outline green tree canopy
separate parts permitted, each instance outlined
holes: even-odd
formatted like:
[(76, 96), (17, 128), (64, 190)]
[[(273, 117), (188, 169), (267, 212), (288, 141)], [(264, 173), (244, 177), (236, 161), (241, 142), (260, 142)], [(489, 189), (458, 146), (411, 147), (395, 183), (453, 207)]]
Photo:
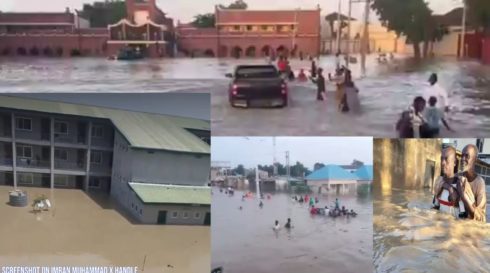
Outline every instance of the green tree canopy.
[(490, 1), (486, 0), (464, 0), (467, 2), (469, 13), (468, 11), (469, 20), (475, 27), (480, 28), (488, 35), (490, 35)]
[(241, 164), (239, 164), (236, 168), (232, 169), (232, 173), (235, 175), (243, 175), (241, 176), (245, 175), (245, 169), (243, 165)]
[(89, 21), (91, 27), (101, 27), (105, 28), (107, 25), (115, 23), (119, 21), (127, 16), (126, 12), (126, 8), (125, 1), (121, 0), (114, 0), (112, 1), (99, 2), (95, 2), (92, 4), (84, 4), (81, 12), (81, 16)]
[(314, 166), (313, 171), (315, 171), (320, 169), (326, 166), (324, 165), (326, 164), (321, 163), (315, 163)]
[[(205, 14), (199, 14), (194, 17), (194, 21), (191, 22), (192, 25), (198, 28), (211, 28), (215, 27), (215, 14), (213, 13), (207, 13)], [(223, 5), (221, 4), (217, 6), (221, 9), (247, 9), (248, 7), (247, 3), (242, 0), (237, 0), (227, 5)]]
[(237, 0), (233, 2), (226, 6), (221, 4), (220, 3), (219, 8), (224, 9), (246, 9), (248, 8), (248, 4), (245, 1), (241, 0)]

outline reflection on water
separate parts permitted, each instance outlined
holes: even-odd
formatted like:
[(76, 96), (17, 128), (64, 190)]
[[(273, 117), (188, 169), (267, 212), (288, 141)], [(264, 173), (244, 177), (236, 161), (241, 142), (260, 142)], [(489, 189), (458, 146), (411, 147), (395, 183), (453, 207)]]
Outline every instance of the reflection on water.
[(37, 214), (33, 214), (30, 207), (18, 208), (7, 205), (9, 187), (0, 186), (0, 198), (6, 202), (0, 202), (0, 265), (36, 266), (137, 266), (139, 271), (147, 272), (192, 273), (201, 272), (206, 273), (210, 272), (210, 227), (184, 226), (163, 226), (134, 224), (114, 209), (111, 201), (99, 196), (90, 196), (78, 190), (26, 188), (30, 202), (40, 194), (46, 195), (54, 205), (53, 209)]
[[(450, 216), (439, 213), (431, 208), (432, 197), (430, 193), (422, 190), (414, 191), (393, 189), (390, 195), (376, 195), (374, 199), (374, 261), (376, 272), (439, 272), (443, 273), (452, 272), (472, 272), (479, 273), (488, 272), (490, 265), (490, 224), (485, 224), (464, 220), (456, 220)], [(487, 186), (487, 195), (489, 195), (489, 186)]]
[[(212, 219), (212, 267), (223, 266), (225, 273), (235, 273), (258, 272), (264, 273), (273, 272), (295, 273), (300, 272), (308, 273), (329, 272), (359, 272), (359, 269), (370, 269), (362, 272), (372, 272), (372, 262), (372, 202), (368, 191), (363, 191), (360, 196), (355, 194), (338, 196), (342, 205), (359, 213), (355, 218), (333, 218), (309, 214), (307, 205), (292, 201), (290, 194), (273, 194), (270, 200), (265, 199), (263, 209), (259, 208), (257, 199), (251, 199), (241, 200), (242, 192), (235, 192), (234, 196), (230, 197), (213, 188)], [(287, 218), (291, 218), (293, 229), (289, 232), (283, 228), (276, 235), (272, 228), (275, 220), (279, 220), (281, 227), (285, 224)], [(332, 205), (336, 196), (321, 196), (319, 205)]]

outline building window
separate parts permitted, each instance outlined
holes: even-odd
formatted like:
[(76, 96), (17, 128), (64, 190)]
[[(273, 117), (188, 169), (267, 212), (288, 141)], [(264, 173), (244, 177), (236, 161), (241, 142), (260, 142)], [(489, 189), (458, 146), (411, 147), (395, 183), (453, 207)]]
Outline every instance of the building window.
[(102, 164), (102, 153), (99, 151), (92, 151), (90, 157), (90, 162), (96, 164)]
[(64, 175), (56, 175), (54, 181), (54, 185), (57, 186), (61, 186), (66, 187), (68, 184), (68, 176)]
[(476, 141), (476, 145), (479, 153), (482, 153), (483, 151), (484, 139), (477, 139)]
[(31, 146), (21, 145), (17, 145), (16, 149), (17, 153), (17, 156), (23, 158), (32, 158), (32, 148)]
[(61, 134), (68, 135), (68, 124), (67, 122), (55, 121), (54, 128), (54, 133), (57, 134)]
[(233, 29), (235, 31), (240, 31), (241, 27), (238, 25), (236, 26), (234, 26)]
[(93, 136), (91, 137), (98, 138), (103, 138), (103, 127), (101, 126), (93, 126), (91, 135)]
[(68, 155), (67, 150), (59, 149), (55, 149), (55, 159), (62, 160), (66, 160), (64, 161), (68, 160)]
[(297, 30), (296, 29), (296, 26), (294, 25), (290, 25), (290, 29), (293, 31)]
[(132, 206), (133, 209), (134, 207), (134, 203), (133, 202), (131, 206)]
[(16, 119), (16, 128), (17, 130), (32, 131), (32, 119), (28, 118), (19, 117), (17, 118)]
[(201, 217), (201, 213), (199, 212), (195, 212), (194, 217), (196, 219), (202, 218)]
[(140, 215), (142, 215), (142, 209), (140, 209)]
[(189, 218), (189, 214), (186, 210), (184, 213), (183, 211), (183, 218), (185, 219)]
[(252, 31), (253, 30), (253, 26), (249, 25), (247, 25), (247, 31)]
[(178, 212), (177, 211), (173, 211), (171, 217), (174, 218), (178, 218)]
[(92, 188), (100, 188), (101, 184), (99, 178), (94, 178), (96, 177), (92, 178), (89, 182), (89, 187)]
[(33, 181), (33, 174), (29, 173), (18, 173), (18, 183), (21, 184), (34, 184)]
[(261, 28), (261, 30), (266, 31), (268, 30), (268, 26), (264, 25), (262, 25)]

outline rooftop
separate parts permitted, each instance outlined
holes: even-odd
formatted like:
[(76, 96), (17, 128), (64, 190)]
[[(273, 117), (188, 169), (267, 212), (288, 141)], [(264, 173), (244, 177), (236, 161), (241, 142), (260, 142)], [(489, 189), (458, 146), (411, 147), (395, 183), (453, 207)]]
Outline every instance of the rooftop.
[(202, 186), (185, 186), (161, 184), (154, 184), (130, 182), (128, 183), (143, 203), (168, 204), (188, 204), (211, 205), (211, 188)]
[(307, 180), (358, 180), (359, 178), (355, 175), (351, 173), (337, 165), (326, 165), (326, 166), (320, 169), (315, 171), (306, 177)]
[(48, 12), (44, 13), (40, 12), (0, 12), (0, 24), (44, 24), (55, 25), (60, 24), (65, 25), (70, 24), (74, 24), (74, 14), (67, 12)]
[(362, 166), (353, 173), (360, 179), (358, 180), (373, 180), (373, 166), (371, 165), (365, 165), (363, 166)]
[(34, 111), (55, 114), (62, 114), (98, 118), (109, 119), (119, 131), (127, 140), (131, 146), (137, 148), (163, 150), (181, 152), (210, 154), (210, 146), (185, 129), (203, 130), (210, 131), (210, 125), (209, 121), (166, 115), (138, 112), (116, 109), (43, 100), (31, 99), (2, 95), (0, 97), (0, 107), (13, 109)]
[(236, 23), (290, 23), (297, 22), (303, 20), (312, 16), (319, 15), (320, 10), (316, 9), (312, 10), (303, 10), (299, 9), (283, 10), (250, 10), (218, 9), (217, 24)]

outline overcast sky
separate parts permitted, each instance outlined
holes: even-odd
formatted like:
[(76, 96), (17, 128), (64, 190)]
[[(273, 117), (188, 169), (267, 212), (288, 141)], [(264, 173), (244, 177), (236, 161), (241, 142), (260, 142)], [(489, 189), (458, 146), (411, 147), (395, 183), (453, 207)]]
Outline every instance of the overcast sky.
[(210, 120), (210, 95), (203, 93), (190, 94), (182, 93), (90, 93), (24, 93), (20, 94), (10, 93), (8, 95), (50, 100), (97, 106), (116, 108), (135, 111), (164, 114)]
[[(316, 162), (321, 162), (325, 164), (350, 164), (355, 159), (362, 161), (366, 164), (372, 164), (373, 156), (372, 138), (366, 137), (276, 137), (276, 160), (282, 164), (285, 164), (285, 152), (289, 150), (290, 156), (290, 164), (294, 165), (298, 160), (311, 170), (313, 166)], [(222, 161), (229, 162), (232, 167), (242, 164), (248, 168), (254, 168), (257, 164), (266, 165), (272, 165), (274, 152), (272, 137), (213, 137), (211, 146), (212, 156), (212, 161)]]
[[(176, 1), (160, 0), (156, 0), (160, 9), (176, 20), (180, 20), (183, 22), (191, 21), (194, 15), (202, 13), (213, 12), (214, 5), (221, 3), (226, 4), (233, 2), (232, 0), (223, 0), (219, 1), (213, 0), (180, 0)], [(0, 0), (0, 10), (5, 12), (10, 11), (63, 11), (67, 6), (71, 9), (81, 9), (84, 3), (90, 3), (94, 0)], [(287, 9), (300, 7), (305, 9), (310, 8), (315, 8), (319, 3), (324, 13), (329, 13), (337, 10), (338, 0), (324, 0), (320, 1), (316, 0), (246, 0), (250, 9)], [(435, 13), (441, 14), (461, 5), (462, 0), (427, 0)], [(353, 4), (353, 17), (362, 18), (363, 8), (363, 4)], [(343, 6), (342, 13), (347, 14), (347, 0), (342, 0)]]

